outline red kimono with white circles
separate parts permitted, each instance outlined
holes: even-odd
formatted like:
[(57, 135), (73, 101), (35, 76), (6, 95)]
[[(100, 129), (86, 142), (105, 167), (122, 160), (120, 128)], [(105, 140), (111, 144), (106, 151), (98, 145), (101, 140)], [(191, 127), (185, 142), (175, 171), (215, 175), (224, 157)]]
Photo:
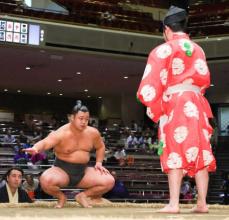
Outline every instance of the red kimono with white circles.
[[(215, 159), (213, 155), (210, 143), (210, 139), (212, 132), (212, 128), (209, 123), (208, 118), (212, 118), (212, 113), (208, 102), (204, 96), (205, 89), (210, 86), (210, 74), (206, 62), (205, 55), (201, 47), (189, 39), (188, 35), (184, 33), (175, 33), (173, 39), (155, 48), (149, 55), (147, 63), (137, 94), (138, 99), (147, 107), (147, 115), (155, 122), (161, 121), (159, 132), (159, 139), (163, 144), (163, 152), (160, 158), (162, 170), (167, 173), (171, 169), (183, 169), (184, 173), (192, 177), (200, 170), (206, 167), (209, 172), (215, 171), (216, 167)], [(200, 92), (186, 91), (182, 91), (171, 94), (166, 93), (167, 88), (173, 86), (178, 85), (194, 85), (200, 87)]]

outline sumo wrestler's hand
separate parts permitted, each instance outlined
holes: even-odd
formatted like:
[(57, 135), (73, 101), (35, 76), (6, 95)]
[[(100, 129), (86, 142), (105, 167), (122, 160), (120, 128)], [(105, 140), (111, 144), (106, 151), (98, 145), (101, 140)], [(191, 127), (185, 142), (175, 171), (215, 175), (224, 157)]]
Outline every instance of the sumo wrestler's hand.
[(38, 154), (38, 150), (35, 148), (25, 148), (27, 149), (23, 149), (23, 151), (28, 153), (29, 154), (33, 155)]
[(95, 167), (96, 170), (100, 171), (101, 174), (109, 174), (110, 172), (104, 167), (103, 167), (101, 162), (96, 162)]

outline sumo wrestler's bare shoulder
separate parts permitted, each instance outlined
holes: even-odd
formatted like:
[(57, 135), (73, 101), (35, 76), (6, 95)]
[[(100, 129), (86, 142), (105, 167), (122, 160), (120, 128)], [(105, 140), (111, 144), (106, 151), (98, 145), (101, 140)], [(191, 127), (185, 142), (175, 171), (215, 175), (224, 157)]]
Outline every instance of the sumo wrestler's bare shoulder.
[(70, 123), (66, 124), (60, 127), (56, 130), (52, 132), (53, 134), (61, 138), (61, 137), (66, 135), (66, 132), (67, 134), (70, 130), (70, 124), (68, 124)]
[(89, 126), (88, 125), (87, 130), (88, 135), (89, 135), (94, 138), (97, 138), (101, 136), (100, 133), (97, 128), (96, 128)]

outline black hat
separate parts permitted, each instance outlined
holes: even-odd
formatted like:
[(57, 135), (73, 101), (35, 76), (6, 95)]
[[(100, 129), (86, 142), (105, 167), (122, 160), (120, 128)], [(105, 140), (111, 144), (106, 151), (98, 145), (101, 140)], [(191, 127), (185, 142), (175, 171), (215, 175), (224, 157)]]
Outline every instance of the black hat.
[(172, 5), (169, 9), (164, 19), (163, 24), (166, 25), (167, 25), (179, 22), (185, 20), (187, 16), (187, 13), (185, 9), (177, 7)]

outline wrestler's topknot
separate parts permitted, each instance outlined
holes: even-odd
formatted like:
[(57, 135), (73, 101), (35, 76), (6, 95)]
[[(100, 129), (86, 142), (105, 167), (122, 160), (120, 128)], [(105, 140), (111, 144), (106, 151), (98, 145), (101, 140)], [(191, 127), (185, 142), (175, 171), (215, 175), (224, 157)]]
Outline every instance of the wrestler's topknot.
[(80, 111), (85, 112), (89, 112), (88, 108), (84, 105), (82, 105), (82, 101), (81, 100), (77, 100), (76, 103), (77, 104), (73, 107), (72, 112), (73, 115), (78, 113)]

